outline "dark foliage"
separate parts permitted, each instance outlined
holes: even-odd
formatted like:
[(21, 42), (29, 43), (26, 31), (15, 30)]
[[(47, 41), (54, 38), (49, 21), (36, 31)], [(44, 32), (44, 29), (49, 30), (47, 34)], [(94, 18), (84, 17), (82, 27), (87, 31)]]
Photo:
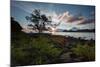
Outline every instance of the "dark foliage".
[(27, 16), (25, 17), (27, 21), (32, 22), (34, 25), (31, 24), (31, 28), (32, 26), (35, 31), (37, 29), (40, 34), (43, 30), (46, 30), (46, 26), (49, 22), (50, 24), (50, 22), (45, 14), (41, 14), (40, 10), (36, 9), (34, 10), (33, 11), (30, 15), (31, 16)]
[(21, 31), (22, 28), (18, 22), (12, 17), (11, 18), (11, 32), (17, 32)]

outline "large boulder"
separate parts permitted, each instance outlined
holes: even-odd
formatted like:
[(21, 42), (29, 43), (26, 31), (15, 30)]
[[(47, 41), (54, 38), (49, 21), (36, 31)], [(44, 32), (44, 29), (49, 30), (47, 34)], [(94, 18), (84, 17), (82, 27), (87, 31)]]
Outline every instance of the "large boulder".
[(11, 17), (11, 32), (20, 32), (22, 28), (18, 22), (13, 19), (15, 18)]

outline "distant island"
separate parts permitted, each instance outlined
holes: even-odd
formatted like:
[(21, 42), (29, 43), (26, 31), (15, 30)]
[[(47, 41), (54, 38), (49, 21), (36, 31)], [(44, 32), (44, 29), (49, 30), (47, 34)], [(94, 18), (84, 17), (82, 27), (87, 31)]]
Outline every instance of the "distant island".
[(56, 32), (95, 32), (95, 29), (82, 29), (72, 30), (74, 29), (67, 30), (63, 29), (65, 30), (61, 29), (57, 29)]

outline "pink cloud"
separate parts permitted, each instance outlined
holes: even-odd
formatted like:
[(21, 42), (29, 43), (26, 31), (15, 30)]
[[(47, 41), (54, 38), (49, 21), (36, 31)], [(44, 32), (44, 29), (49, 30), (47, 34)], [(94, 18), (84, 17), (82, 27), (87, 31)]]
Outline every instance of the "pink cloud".
[[(75, 16), (71, 14), (67, 11), (68, 12), (66, 12), (59, 16), (59, 20), (60, 20), (67, 23), (72, 23), (77, 22), (77, 24), (81, 24), (94, 23), (95, 22), (95, 18), (91, 18), (89, 19), (83, 16)], [(93, 11), (92, 14), (93, 15), (94, 15)]]

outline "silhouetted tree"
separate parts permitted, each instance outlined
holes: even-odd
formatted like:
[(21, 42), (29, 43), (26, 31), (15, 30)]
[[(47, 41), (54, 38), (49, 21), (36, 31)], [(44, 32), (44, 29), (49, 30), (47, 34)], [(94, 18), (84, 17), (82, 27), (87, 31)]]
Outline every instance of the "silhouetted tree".
[(34, 24), (29, 24), (28, 26), (32, 25), (30, 26), (32, 27), (33, 25), (33, 29), (37, 29), (40, 34), (43, 30), (47, 29), (46, 28), (46, 25), (50, 23), (52, 21), (49, 21), (46, 15), (42, 14), (41, 14), (40, 10), (36, 9), (34, 10), (33, 11), (30, 15), (31, 16), (27, 16), (25, 17), (27, 21), (32, 22)]

